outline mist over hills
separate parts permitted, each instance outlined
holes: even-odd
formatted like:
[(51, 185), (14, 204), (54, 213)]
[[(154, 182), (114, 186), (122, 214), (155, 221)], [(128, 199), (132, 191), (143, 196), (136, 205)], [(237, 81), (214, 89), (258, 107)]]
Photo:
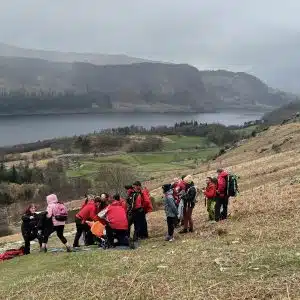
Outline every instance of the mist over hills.
[(62, 113), (124, 111), (165, 112), (212, 112), (218, 110), (228, 110), (233, 109), (270, 111), (297, 99), (294, 95), (270, 88), (266, 84), (256, 77), (242, 72), (230, 72), (225, 70), (213, 71), (200, 71), (195, 67), (185, 64), (177, 64), (150, 62), (142, 59), (119, 55), (113, 55), (70, 53), (26, 49), (0, 44), (0, 114)]

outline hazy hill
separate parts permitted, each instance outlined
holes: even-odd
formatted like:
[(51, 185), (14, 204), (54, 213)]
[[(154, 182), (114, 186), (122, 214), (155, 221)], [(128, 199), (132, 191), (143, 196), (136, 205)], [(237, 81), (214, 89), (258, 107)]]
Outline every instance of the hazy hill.
[(298, 100), (299, 101), (295, 101), (276, 109), (269, 113), (266, 113), (263, 118), (267, 124), (279, 124), (283, 122), (287, 122), (291, 119), (294, 119), (295, 117), (299, 117), (298, 115), (300, 112), (300, 101)]
[(163, 112), (176, 111), (197, 112), (238, 109), (272, 110), (295, 99), (292, 95), (271, 89), (256, 77), (243, 73), (236, 73), (225, 71), (200, 71), (194, 67), (184, 64), (143, 63), (103, 66), (80, 62), (56, 62), (35, 58), (13, 57), (0, 57), (0, 87), (2, 96), (0, 96), (0, 112), (4, 114), (80, 112), (133, 111)]
[(208, 92), (215, 94), (218, 100), (220, 100), (225, 108), (229, 105), (238, 107), (242, 106), (244, 107), (253, 106), (251, 107), (259, 106), (267, 108), (281, 106), (297, 98), (297, 96), (277, 90), (271, 88), (258, 78), (252, 75), (242, 72), (232, 72), (224, 70), (220, 70), (216, 71), (201, 71), (202, 80)]
[(49, 51), (33, 49), (29, 49), (8, 45), (0, 42), (0, 56), (11, 57), (37, 58), (51, 61), (60, 62), (68, 62), (70, 63), (78, 61), (79, 62), (88, 62), (93, 64), (102, 65), (116, 65), (137, 63), (144, 62), (149, 62), (149, 60), (127, 56), (128, 55), (114, 55), (91, 53), (62, 52), (56, 51)]

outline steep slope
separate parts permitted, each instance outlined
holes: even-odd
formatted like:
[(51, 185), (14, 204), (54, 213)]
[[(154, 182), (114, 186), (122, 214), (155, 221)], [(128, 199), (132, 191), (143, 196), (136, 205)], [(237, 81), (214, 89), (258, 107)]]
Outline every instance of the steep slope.
[(292, 94), (288, 94), (281, 91), (275, 90), (267, 86), (266, 84), (256, 77), (246, 73), (240, 72), (231, 72), (224, 70), (219, 70), (217, 71), (201, 71), (202, 80), (209, 93), (215, 93), (218, 99), (222, 101), (224, 109), (228, 106), (238, 108), (253, 107), (269, 109), (273, 107), (278, 107), (288, 103), (298, 98)]
[(132, 57), (125, 55), (114, 55), (91, 53), (81, 53), (69, 52), (49, 51), (33, 49), (28, 49), (0, 43), (0, 56), (11, 57), (36, 58), (56, 62), (63, 62), (67, 63), (80, 62), (85, 62), (94, 64), (99, 65), (116, 65), (137, 63), (146, 62), (151, 62), (145, 59)]
[[(230, 201), (231, 218), (221, 224), (210, 224), (206, 221), (207, 215), (203, 199), (200, 197), (194, 213), (196, 232), (182, 236), (177, 234), (175, 243), (163, 242), (166, 225), (163, 211), (152, 213), (149, 217), (151, 240), (142, 242), (136, 251), (94, 251), (68, 254), (61, 253), (42, 255), (35, 254), (9, 262), (0, 265), (1, 274), (7, 274), (0, 279), (0, 297), (16, 299), (21, 295), (28, 298), (61, 299), (61, 295), (65, 295), (69, 299), (81, 299), (88, 295), (92, 298), (98, 296), (104, 299), (238, 299), (300, 299), (300, 251), (299, 247), (300, 233), (299, 229), (300, 185), (299, 169), (300, 165), (300, 124), (296, 123), (271, 128), (214, 161), (202, 166), (200, 170), (195, 170), (194, 179), (199, 188), (205, 185), (205, 176), (214, 174), (217, 167), (228, 168), (240, 176), (240, 196)], [(161, 196), (160, 185), (173, 179), (165, 177), (151, 193), (157, 197)], [(55, 238), (50, 241), (51, 246), (59, 245)], [(55, 284), (56, 289), (46, 288)], [(74, 229), (69, 227), (71, 235)], [(27, 288), (34, 285), (34, 290)], [(17, 238), (11, 237), (11, 241)]]
[(267, 113), (263, 116), (263, 120), (268, 124), (279, 124), (283, 122), (286, 122), (297, 117), (299, 117), (300, 109), (300, 98), (298, 101), (294, 101), (277, 109), (276, 109), (271, 112)]

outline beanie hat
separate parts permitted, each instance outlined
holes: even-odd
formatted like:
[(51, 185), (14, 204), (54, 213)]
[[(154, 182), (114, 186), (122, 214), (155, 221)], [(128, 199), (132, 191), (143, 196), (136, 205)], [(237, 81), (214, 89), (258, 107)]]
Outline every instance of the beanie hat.
[(169, 192), (167, 191), (171, 190), (172, 186), (171, 184), (164, 184), (162, 187), (164, 193)]

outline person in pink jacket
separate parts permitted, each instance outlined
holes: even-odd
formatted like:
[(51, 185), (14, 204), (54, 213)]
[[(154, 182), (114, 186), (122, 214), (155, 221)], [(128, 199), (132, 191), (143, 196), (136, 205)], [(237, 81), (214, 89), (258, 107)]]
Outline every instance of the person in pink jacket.
[(47, 225), (44, 231), (44, 235), (43, 240), (41, 251), (43, 252), (47, 252), (47, 245), (49, 237), (53, 232), (56, 232), (58, 238), (59, 238), (66, 248), (67, 252), (71, 252), (71, 249), (68, 243), (66, 238), (64, 236), (64, 228), (66, 223), (67, 217), (67, 209), (63, 204), (59, 202), (57, 197), (54, 193), (46, 197), (47, 201), (47, 212), (46, 216), (47, 222), (46, 220)]

